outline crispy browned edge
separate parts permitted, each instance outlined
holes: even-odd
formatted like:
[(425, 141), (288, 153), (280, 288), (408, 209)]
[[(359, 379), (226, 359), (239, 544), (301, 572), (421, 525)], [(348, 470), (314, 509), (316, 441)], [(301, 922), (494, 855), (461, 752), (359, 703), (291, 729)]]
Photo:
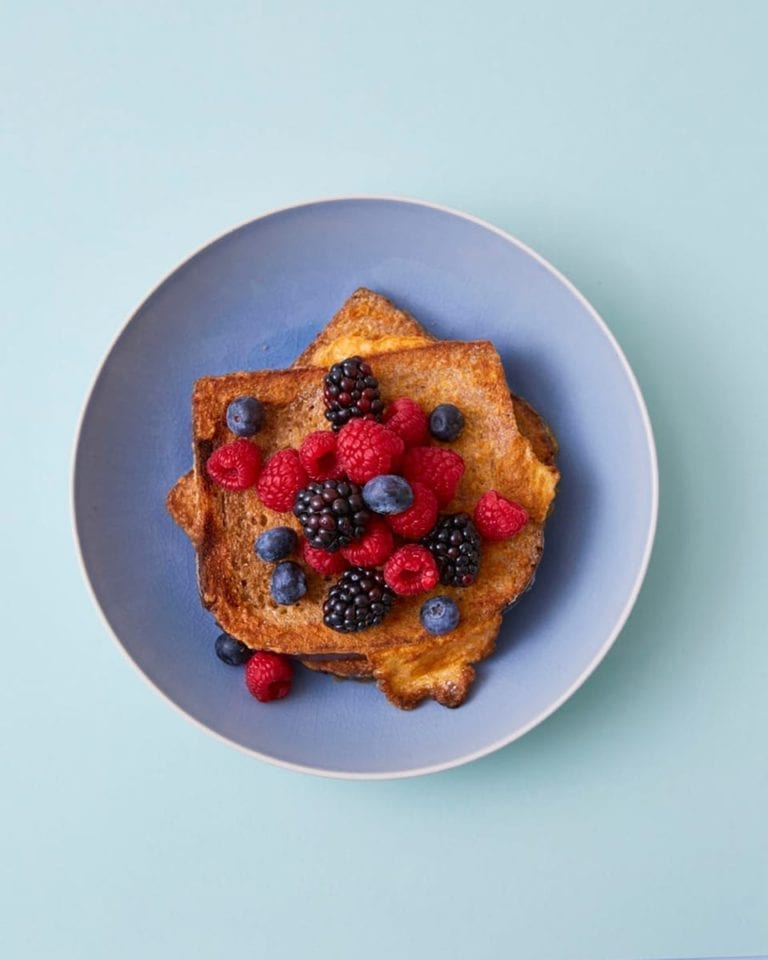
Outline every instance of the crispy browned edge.
[(548, 423), (544, 419), (527, 401), (511, 392), (516, 420), (521, 433), (529, 440), (536, 456), (541, 462), (549, 466), (555, 465), (557, 455), (559, 451), (559, 445), (553, 432)]
[(381, 294), (366, 288), (358, 288), (344, 303), (334, 316), (293, 363), (293, 367), (318, 366), (323, 364), (322, 356), (325, 349), (333, 342), (351, 336), (364, 337), (372, 325), (379, 325), (377, 339), (398, 338), (419, 338), (432, 341), (436, 339), (414, 318)]

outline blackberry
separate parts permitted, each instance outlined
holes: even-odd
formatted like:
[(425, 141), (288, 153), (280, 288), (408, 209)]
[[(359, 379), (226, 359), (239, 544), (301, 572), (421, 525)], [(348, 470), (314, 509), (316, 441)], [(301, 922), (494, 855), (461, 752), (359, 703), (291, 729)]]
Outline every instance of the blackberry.
[(360, 487), (350, 481), (329, 479), (311, 483), (296, 494), (293, 512), (302, 525), (306, 539), (310, 546), (333, 552), (363, 537), (370, 514), (364, 503)]
[(438, 522), (427, 537), (421, 541), (432, 553), (437, 563), (440, 575), (440, 582), (446, 585), (462, 587), (471, 585), (475, 580), (479, 571), (481, 539), (473, 521), (465, 512), (443, 516)]
[(378, 380), (374, 377), (370, 366), (359, 355), (344, 360), (331, 366), (324, 378), (324, 401), (326, 406), (325, 417), (330, 421), (333, 430), (337, 431), (352, 419), (362, 417), (381, 422), (384, 405), (380, 397)]
[(355, 566), (348, 569), (330, 589), (323, 607), (323, 617), (325, 625), (339, 632), (346, 633), (356, 632), (380, 623), (389, 611), (394, 599), (394, 594), (386, 585), (381, 571), (373, 568)]

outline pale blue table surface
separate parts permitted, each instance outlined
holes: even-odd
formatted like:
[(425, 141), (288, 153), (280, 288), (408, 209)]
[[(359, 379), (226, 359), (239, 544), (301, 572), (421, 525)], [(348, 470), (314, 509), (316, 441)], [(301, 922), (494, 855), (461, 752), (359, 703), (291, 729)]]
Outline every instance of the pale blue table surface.
[[(5, 958), (435, 957), (642, 958), (752, 954), (768, 951), (766, 544), (768, 257), (768, 4), (757, 2), (336, 3), (220, 2), (68, 2), (5, 2), (0, 13), (2, 128), (2, 393), (5, 415), (2, 570), (4, 629), (0, 953)], [(655, 426), (661, 469), (661, 514), (656, 549), (637, 609), (606, 662), (574, 698), (542, 726), (498, 754), (446, 774), (393, 783), (349, 783), (312, 778), (270, 767), (209, 738), (162, 702), (126, 663), (92, 606), (76, 561), (69, 510), (69, 472), (77, 420), (90, 380), (119, 326), (149, 289), (176, 263), (215, 234), (268, 209), (315, 196), (390, 192), (464, 208), (518, 235), (566, 273), (605, 316), (638, 374)]]

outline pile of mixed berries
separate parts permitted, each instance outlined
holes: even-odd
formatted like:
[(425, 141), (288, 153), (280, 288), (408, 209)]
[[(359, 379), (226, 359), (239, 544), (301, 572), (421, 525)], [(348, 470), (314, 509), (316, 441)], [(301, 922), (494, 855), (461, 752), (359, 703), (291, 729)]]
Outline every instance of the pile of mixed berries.
[[(430, 445), (431, 438), (449, 444), (464, 430), (464, 415), (454, 404), (442, 403), (428, 414), (407, 396), (384, 404), (371, 366), (358, 356), (333, 365), (324, 377), (325, 416), (332, 429), (310, 433), (297, 449), (281, 449), (262, 464), (261, 450), (251, 439), (264, 424), (265, 410), (259, 399), (243, 395), (230, 403), (225, 414), (228, 428), (238, 438), (216, 449), (205, 465), (211, 480), (231, 491), (255, 488), (261, 504), (277, 512), (292, 513), (302, 526), (302, 538), (288, 525), (265, 530), (254, 543), (257, 558), (274, 565), (269, 589), (277, 604), (295, 604), (308, 591), (304, 566), (288, 557), (299, 556), (306, 566), (327, 577), (336, 576), (323, 605), (324, 625), (339, 632), (356, 632), (381, 623), (399, 596), (416, 596), (438, 586), (467, 587), (475, 582), (481, 566), (481, 542), (513, 537), (529, 521), (525, 508), (490, 490), (480, 497), (471, 516), (466, 513), (441, 513), (453, 500), (465, 469), (463, 457), (445, 446)], [(226, 663), (246, 666), (247, 687), (260, 701), (281, 698), (289, 692), (292, 675), (291, 660), (278, 654), (254, 651), (224, 633), (217, 639), (216, 654)], [(446, 595), (427, 598), (420, 610), (421, 625), (433, 636), (454, 631), (461, 617), (456, 602)]]

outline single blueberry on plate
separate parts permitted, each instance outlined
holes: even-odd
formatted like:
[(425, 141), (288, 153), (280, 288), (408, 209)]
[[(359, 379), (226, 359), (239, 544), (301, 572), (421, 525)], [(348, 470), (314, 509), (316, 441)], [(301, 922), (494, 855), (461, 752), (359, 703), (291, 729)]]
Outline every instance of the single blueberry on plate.
[(307, 592), (307, 583), (304, 571), (297, 563), (290, 561), (283, 561), (276, 566), (271, 577), (270, 590), (273, 598), (278, 604), (289, 605), (296, 603)]
[(437, 406), (429, 416), (429, 428), (432, 435), (437, 439), (444, 441), (452, 441), (458, 437), (464, 426), (464, 417), (461, 411), (454, 404), (446, 403)]
[(262, 403), (253, 396), (241, 396), (232, 401), (227, 407), (226, 416), (227, 425), (230, 431), (239, 437), (249, 437), (259, 432), (263, 425), (265, 413)]
[(459, 623), (460, 616), (458, 607), (454, 601), (446, 596), (439, 596), (427, 599), (421, 607), (420, 616), (421, 623), (431, 635), (440, 635), (453, 631)]
[(284, 559), (296, 550), (298, 539), (296, 533), (292, 528), (285, 526), (271, 528), (265, 531), (257, 538), (254, 547), (257, 557), (266, 562), (276, 562)]
[(215, 644), (215, 651), (218, 658), (225, 663), (231, 666), (240, 666), (246, 663), (251, 657), (254, 651), (238, 640), (226, 633), (222, 633), (217, 638)]
[(367, 506), (376, 513), (382, 515), (390, 515), (402, 513), (413, 504), (413, 491), (408, 481), (401, 477), (393, 474), (383, 474), (369, 480), (363, 488), (362, 495)]

